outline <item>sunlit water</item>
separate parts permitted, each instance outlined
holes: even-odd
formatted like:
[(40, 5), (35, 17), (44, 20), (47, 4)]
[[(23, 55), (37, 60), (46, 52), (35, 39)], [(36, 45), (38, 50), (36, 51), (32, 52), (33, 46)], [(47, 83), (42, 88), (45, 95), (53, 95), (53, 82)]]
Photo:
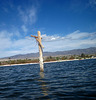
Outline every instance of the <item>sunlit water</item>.
[(52, 63), (48, 63), (44, 64), (44, 69), (45, 69), (44, 73), (40, 72), (39, 69), (39, 64), (27, 65), (10, 66), (2, 67), (1, 65), (0, 70), (0, 100), (65, 100), (63, 99), (72, 100), (96, 100), (96, 59), (92, 59), (90, 60), (86, 60), (72, 61), (62, 62)]

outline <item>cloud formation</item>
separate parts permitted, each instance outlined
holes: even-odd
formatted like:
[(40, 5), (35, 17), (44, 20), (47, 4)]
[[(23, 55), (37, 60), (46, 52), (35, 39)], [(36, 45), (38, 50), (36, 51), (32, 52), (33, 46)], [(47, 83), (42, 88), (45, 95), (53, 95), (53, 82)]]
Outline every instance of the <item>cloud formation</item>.
[(37, 11), (36, 7), (32, 6), (31, 8), (23, 9), (19, 6), (18, 8), (19, 14), (21, 18), (24, 23), (24, 24), (28, 24), (28, 23), (32, 24), (36, 22), (37, 16), (36, 17)]
[[(49, 52), (56, 51), (68, 50), (75, 49), (86, 48), (90, 47), (94, 47), (95, 46), (96, 48), (96, 32), (91, 33), (85, 32), (81, 32), (78, 30), (74, 32), (62, 37), (57, 35), (48, 36), (45, 34), (42, 35), (42, 43), (45, 48), (44, 47), (44, 51), (51, 51)], [(38, 44), (37, 44), (35, 39), (30, 37), (24, 38), (13, 39), (14, 35), (15, 35), (19, 32), (15, 33), (10, 33), (6, 31), (1, 31), (0, 34), (0, 41), (1, 39), (0, 46), (0, 58), (3, 57), (11, 56), (13, 55), (20, 54), (24, 54), (29, 53), (38, 52)]]
[(63, 37), (57, 36), (51, 35), (53, 36), (47, 36), (46, 34), (42, 35), (43, 41), (48, 42), (55, 41), (59, 40), (57, 41), (62, 40), (80, 40), (89, 39), (90, 37), (91, 40), (95, 38), (93, 37), (96, 37), (96, 32), (91, 33), (85, 32), (81, 32), (78, 30), (74, 32), (67, 35)]
[(46, 34), (42, 35), (43, 40), (42, 38), (43, 44), (44, 46), (45, 44), (46, 48), (45, 46), (44, 51), (57, 51), (68, 50), (81, 48), (85, 48), (92, 47), (96, 46), (96, 32), (91, 33), (85, 32), (81, 32), (78, 30), (74, 32), (67, 35), (63, 37), (59, 36), (47, 36)]
[(21, 27), (24, 32), (26, 33), (28, 30), (25, 25), (22, 25)]
[(38, 50), (37, 45), (36, 47), (36, 42), (33, 38), (33, 40), (25, 38), (19, 38), (17, 39), (13, 38), (17, 33), (10, 34), (9, 32), (5, 31), (1, 31), (0, 34), (0, 41), (1, 39), (0, 46), (0, 58), (3, 57), (12, 56), (13, 55), (20, 54), (24, 54), (33, 52), (37, 52)]

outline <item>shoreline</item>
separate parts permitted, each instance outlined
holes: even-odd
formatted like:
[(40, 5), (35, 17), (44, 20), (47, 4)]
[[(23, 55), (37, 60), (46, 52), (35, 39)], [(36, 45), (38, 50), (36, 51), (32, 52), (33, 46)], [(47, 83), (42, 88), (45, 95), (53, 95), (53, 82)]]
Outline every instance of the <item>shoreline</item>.
[[(20, 64), (12, 64), (8, 65), (10, 64), (6, 65), (0, 65), (0, 67), (8, 66), (12, 66), (23, 65), (29, 65), (36, 64), (40, 64), (38, 63), (24, 63)], [(81, 60), (79, 59), (73, 59), (71, 60), (59, 60), (55, 61), (43, 62), (46, 63), (54, 63), (61, 62), (70, 61), (74, 61)], [(88, 59), (80, 59), (82, 60), (86, 60)], [(94, 59), (96, 59), (95, 57)], [(91, 57), (91, 59), (92, 59), (92, 58)]]

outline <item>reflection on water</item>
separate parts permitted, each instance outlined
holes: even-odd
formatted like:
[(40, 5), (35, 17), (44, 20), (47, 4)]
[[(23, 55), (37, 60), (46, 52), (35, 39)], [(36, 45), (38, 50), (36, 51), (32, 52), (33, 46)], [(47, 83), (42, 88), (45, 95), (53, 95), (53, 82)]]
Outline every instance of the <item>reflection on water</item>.
[[(45, 77), (44, 72), (40, 72), (39, 74), (40, 76), (40, 80), (38, 80), (42, 83), (40, 85), (42, 92), (42, 93), (44, 96), (48, 96), (48, 88), (45, 81), (44, 80)], [(49, 100), (51, 99), (46, 99)]]
[(44, 72), (40, 72), (39, 74), (41, 79), (45, 79), (43, 78), (45, 77)]

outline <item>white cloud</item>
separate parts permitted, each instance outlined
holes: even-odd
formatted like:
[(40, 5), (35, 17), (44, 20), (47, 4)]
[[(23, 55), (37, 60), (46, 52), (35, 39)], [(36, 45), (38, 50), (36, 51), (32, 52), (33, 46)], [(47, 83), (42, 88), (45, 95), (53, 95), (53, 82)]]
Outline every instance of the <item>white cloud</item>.
[(55, 35), (49, 36), (48, 36), (45, 34), (42, 35), (43, 41), (48, 42), (55, 41), (59, 40), (57, 41), (62, 40), (79, 40), (88, 38), (93, 39), (95, 35), (95, 39), (96, 37), (96, 32), (91, 33), (85, 32), (81, 32), (78, 30), (74, 32), (69, 34), (64, 37), (56, 36), (57, 35), (53, 36)]
[(0, 59), (2, 57), (13, 56), (11, 55), (22, 54), (34, 52), (37, 52), (38, 50), (38, 48), (36, 47), (38, 47), (36, 43), (35, 39), (26, 39), (28, 38), (19, 39), (17, 40), (12, 38), (14, 34), (10, 35), (7, 31), (4, 31), (0, 32), (0, 42), (1, 40), (0, 45)]
[(28, 30), (25, 25), (22, 25), (21, 27), (24, 32), (26, 33)]
[[(96, 46), (96, 32), (91, 33), (85, 32), (76, 31), (74, 32), (69, 34), (63, 37), (57, 35), (47, 36), (46, 34), (42, 35), (42, 43), (45, 48), (44, 47), (44, 51), (52, 51), (50, 52), (57, 51), (68, 50), (82, 48), (86, 48)], [(26, 37), (28, 38), (22, 38), (22, 39), (20, 38), (16, 40), (16, 38), (14, 41), (13, 36), (18, 33), (16, 33), (12, 34), (14, 33), (9, 34), (9, 32), (5, 31), (1, 31), (0, 34), (0, 58), (3, 57), (10, 56), (18, 54), (23, 54), (35, 52), (38, 52), (38, 44), (34, 38)]]
[(45, 46), (44, 51), (57, 51), (68, 50), (82, 48), (86, 48), (94, 46), (96, 46), (96, 32), (91, 33), (85, 32), (81, 32), (77, 30), (77, 31), (74, 32), (67, 35), (63, 37), (57, 36), (47, 36), (46, 34), (42, 35), (43, 46), (44, 44)]
[(66, 36), (66, 38), (71, 39), (81, 39), (88, 36), (90, 34), (86, 32), (81, 32), (78, 30)]
[[(2, 31), (1, 33), (0, 31), (0, 52), (2, 49), (2, 51), (7, 48), (9, 48), (9, 47), (11, 44), (10, 39), (6, 33), (8, 33), (6, 31)], [(6, 44), (7, 44), (7, 45), (6, 46)]]
[(37, 14), (36, 16), (37, 12), (37, 11), (36, 7), (32, 6), (31, 8), (23, 9), (19, 6), (18, 9), (19, 13), (21, 18), (24, 23), (25, 24), (29, 24), (27, 23), (32, 24), (36, 22), (36, 20)]
[(61, 37), (57, 36), (48, 36), (45, 34), (43, 35), (42, 36), (43, 41), (47, 41), (48, 42), (57, 40)]

